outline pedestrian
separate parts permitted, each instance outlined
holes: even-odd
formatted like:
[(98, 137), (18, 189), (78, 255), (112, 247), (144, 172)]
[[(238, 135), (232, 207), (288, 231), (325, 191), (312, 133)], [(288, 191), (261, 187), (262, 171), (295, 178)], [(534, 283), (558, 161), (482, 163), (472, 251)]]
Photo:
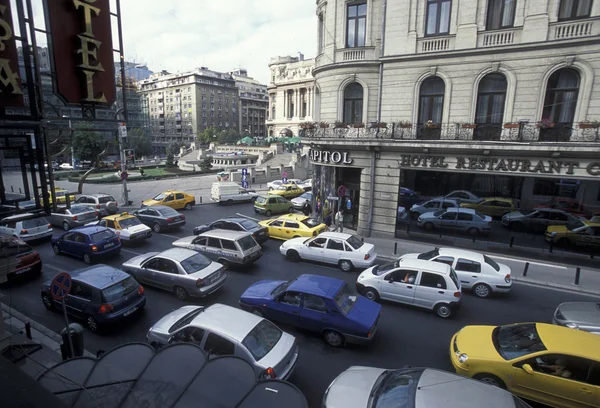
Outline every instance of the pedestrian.
[(303, 212), (305, 216), (310, 216), (312, 213), (312, 207), (309, 201), (306, 201), (303, 207)]
[(321, 201), (319, 197), (318, 197), (316, 201), (316, 211), (317, 215), (320, 215), (321, 211)]
[(336, 231), (343, 232), (343, 220), (344, 222), (343, 211), (341, 210), (339, 211), (338, 211), (335, 217), (336, 225)]
[(332, 223), (332, 219), (331, 214), (328, 214), (325, 218), (324, 222), (328, 228), (331, 227)]

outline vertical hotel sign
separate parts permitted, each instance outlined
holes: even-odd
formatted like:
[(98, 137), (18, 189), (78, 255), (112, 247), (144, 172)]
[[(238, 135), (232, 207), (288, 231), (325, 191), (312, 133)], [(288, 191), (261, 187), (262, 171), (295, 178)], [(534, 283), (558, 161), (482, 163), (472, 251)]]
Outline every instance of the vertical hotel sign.
[(18, 56), (14, 34), (10, 0), (0, 0), (0, 107), (24, 107), (23, 93), (21, 87), (18, 64)]
[(55, 93), (63, 99), (67, 104), (111, 104), (115, 101), (116, 95), (111, 27), (111, 18), (109, 0), (45, 0), (47, 25), (50, 29), (51, 45), (55, 75)]

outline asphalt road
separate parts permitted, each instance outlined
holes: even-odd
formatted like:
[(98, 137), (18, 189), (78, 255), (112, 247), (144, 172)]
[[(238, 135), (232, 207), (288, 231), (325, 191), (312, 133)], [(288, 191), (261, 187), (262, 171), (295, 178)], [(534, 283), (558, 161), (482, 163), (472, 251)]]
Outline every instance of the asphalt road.
[[(312, 407), (320, 407), (321, 398), (327, 386), (340, 372), (353, 365), (365, 365), (391, 368), (403, 365), (435, 367), (448, 370), (452, 369), (448, 356), (450, 337), (463, 326), (475, 324), (496, 325), (525, 321), (550, 322), (556, 306), (564, 301), (590, 301), (591, 297), (530, 286), (515, 284), (510, 295), (483, 300), (465, 293), (463, 307), (455, 318), (445, 321), (427, 311), (390, 303), (383, 303), (378, 333), (371, 346), (335, 349), (326, 345), (318, 336), (284, 326), (281, 327), (298, 337), (301, 353), (298, 365), (290, 380), (302, 390)], [(207, 298), (189, 302), (206, 306), (217, 302), (237, 306), (239, 297), (249, 285), (261, 279), (291, 279), (303, 273), (314, 273), (343, 279), (353, 285), (359, 272), (345, 274), (336, 268), (306, 263), (290, 263), (278, 251), (280, 240), (266, 243), (263, 257), (249, 270), (231, 271), (228, 281), (221, 290)], [(64, 256), (55, 256), (48, 242), (36, 247), (44, 261), (43, 277), (20, 284), (5, 285), (1, 288), (7, 296), (2, 301), (58, 333), (63, 327), (62, 315), (45, 309), (40, 298), (40, 283), (61, 271), (70, 271), (87, 266), (82, 261)], [(100, 334), (85, 331), (85, 348), (92, 352), (102, 349), (107, 351), (114, 347), (127, 342), (144, 341), (148, 328), (161, 317), (185, 304), (176, 299), (172, 294), (147, 287), (147, 306), (144, 313), (128, 322)], [(228, 207), (215, 205), (196, 206), (192, 211), (186, 212), (187, 225), (180, 231), (154, 235), (149, 241), (139, 246), (124, 248), (119, 257), (105, 260), (107, 264), (117, 267), (137, 254), (168, 249), (175, 238), (190, 235), (193, 227), (238, 212), (254, 216), (251, 204), (240, 204)]]

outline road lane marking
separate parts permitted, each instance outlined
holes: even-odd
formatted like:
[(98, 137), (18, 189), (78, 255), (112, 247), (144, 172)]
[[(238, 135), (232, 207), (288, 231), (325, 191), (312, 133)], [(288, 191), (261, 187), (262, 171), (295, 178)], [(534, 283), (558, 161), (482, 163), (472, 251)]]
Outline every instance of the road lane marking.
[(592, 298), (596, 299), (600, 298), (600, 295), (596, 294), (588, 293), (577, 290), (577, 288), (570, 289), (566, 288), (559, 288), (540, 284), (536, 283), (523, 281), (513, 280), (513, 284), (518, 285), (530, 286), (538, 288), (544, 290), (549, 290), (561, 292), (566, 293), (575, 294), (579, 296), (583, 296)]
[(541, 263), (532, 261), (528, 261), (520, 259), (507, 257), (498, 256), (494, 255), (490, 255), (491, 258), (494, 258), (498, 259), (524, 263), (528, 262), (531, 265), (535, 265), (549, 267), (559, 269), (564, 269), (564, 270), (568, 269), (567, 267), (559, 265), (548, 264), (546, 263)]
[(43, 268), (45, 267), (53, 270), (59, 272), (65, 272), (65, 268), (60, 268), (56, 266), (49, 264), (45, 262), (43, 264)]

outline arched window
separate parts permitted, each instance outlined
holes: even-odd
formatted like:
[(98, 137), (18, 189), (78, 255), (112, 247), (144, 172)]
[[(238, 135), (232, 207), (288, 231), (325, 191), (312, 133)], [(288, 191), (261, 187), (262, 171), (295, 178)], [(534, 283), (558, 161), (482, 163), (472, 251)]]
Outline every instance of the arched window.
[(345, 123), (349, 124), (362, 123), (363, 97), (363, 87), (358, 83), (354, 82), (346, 87), (344, 91), (344, 97), (343, 118)]
[(420, 88), (419, 109), (419, 124), (424, 124), (430, 121), (435, 124), (439, 124), (442, 122), (443, 104), (445, 85), (443, 80), (440, 77), (434, 76), (429, 78), (428, 78), (422, 83)]
[(482, 78), (479, 84), (478, 91), (475, 119), (475, 123), (478, 125), (474, 132), (474, 140), (499, 140), (501, 135), (507, 88), (507, 82), (505, 76), (501, 74), (493, 73), (495, 74), (489, 74)]
[(555, 123), (566, 123), (573, 124), (578, 95), (580, 80), (579, 74), (575, 70), (566, 68), (557, 71), (552, 74), (548, 80), (543, 108), (542, 119), (549, 119)]

